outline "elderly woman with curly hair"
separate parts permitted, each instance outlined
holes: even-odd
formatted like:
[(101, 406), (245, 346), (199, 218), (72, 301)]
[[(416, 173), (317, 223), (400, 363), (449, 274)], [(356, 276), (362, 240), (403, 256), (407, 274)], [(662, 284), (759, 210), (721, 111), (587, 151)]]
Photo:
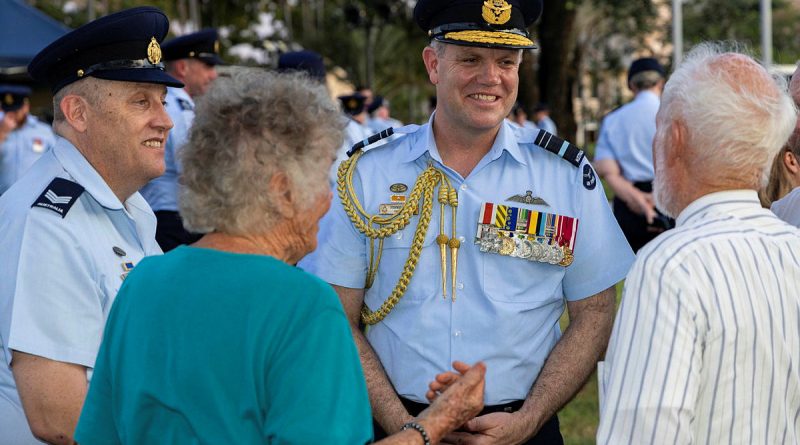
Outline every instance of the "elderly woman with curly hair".
[[(315, 248), (319, 218), (328, 210), (331, 195), (326, 174), (343, 139), (339, 113), (322, 86), (299, 75), (277, 75), (241, 68), (218, 80), (198, 103), (196, 120), (182, 159), (184, 167), (180, 211), (189, 230), (207, 234), (193, 246), (182, 246), (165, 255), (143, 259), (127, 277), (110, 313), (89, 391), (75, 436), (83, 444), (205, 443), (209, 444), (302, 443), (363, 444), (372, 440), (371, 416), (364, 378), (347, 320), (334, 292), (327, 284), (291, 265)], [(431, 386), (431, 398), (441, 393), (429, 410), (405, 430), (388, 439), (386, 443), (434, 443), (476, 414), (482, 405), (484, 365), (457, 365), (458, 373), (441, 374)]]

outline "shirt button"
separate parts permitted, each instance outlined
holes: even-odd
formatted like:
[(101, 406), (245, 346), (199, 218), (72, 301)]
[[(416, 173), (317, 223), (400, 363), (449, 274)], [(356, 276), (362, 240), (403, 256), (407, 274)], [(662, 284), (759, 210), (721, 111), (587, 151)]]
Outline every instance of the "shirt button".
[(457, 285), (457, 289), (461, 290), (462, 289), (464, 288), (464, 284), (462, 282), (458, 282)]
[(456, 337), (460, 337), (462, 333), (460, 330), (456, 330), (453, 335)]
[(403, 237), (402, 233), (397, 233), (395, 236), (395, 237), (397, 240), (401, 240)]
[(458, 238), (461, 243), (464, 243), (465, 241), (465, 237), (463, 236), (459, 236)]
[(462, 184), (460, 187), (460, 190), (464, 191), (468, 188), (466, 184)]

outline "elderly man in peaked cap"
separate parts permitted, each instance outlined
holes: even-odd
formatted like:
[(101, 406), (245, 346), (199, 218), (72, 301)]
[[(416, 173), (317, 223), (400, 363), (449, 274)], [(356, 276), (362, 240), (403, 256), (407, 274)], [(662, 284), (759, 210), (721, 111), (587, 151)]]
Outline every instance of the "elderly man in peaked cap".
[(164, 171), (164, 143), (173, 124), (163, 106), (167, 86), (182, 87), (180, 82), (166, 73), (161, 60), (160, 43), (168, 31), (168, 18), (157, 8), (141, 7), (106, 16), (75, 30), (43, 49), (28, 66), (32, 78), (52, 86), (57, 144), (0, 198), (0, 327), (3, 361), (0, 365), (0, 435), (4, 444), (38, 443), (34, 438), (51, 443), (70, 443), (92, 373), (107, 314), (127, 273), (145, 256), (162, 253), (155, 241), (156, 218), (137, 190)]
[(184, 88), (168, 88), (166, 100), (166, 108), (175, 126), (167, 139), (165, 150), (165, 173), (142, 188), (141, 193), (155, 212), (158, 222), (156, 233), (156, 239), (162, 249), (166, 252), (180, 245), (194, 243), (202, 235), (189, 232), (184, 228), (178, 209), (179, 177), (182, 171), (179, 155), (181, 147), (188, 141), (188, 135), (194, 119), (194, 100), (206, 92), (217, 75), (216, 66), (222, 63), (219, 53), (219, 41), (218, 32), (214, 29), (207, 29), (198, 32), (178, 37), (164, 43), (162, 50), (167, 72), (184, 84)]
[[(485, 410), (444, 442), (553, 444), (563, 443), (555, 413), (570, 400), (593, 370), (610, 334), (614, 308), (614, 285), (624, 277), (634, 257), (614, 219), (594, 171), (577, 147), (542, 130), (516, 129), (504, 120), (516, 101), (522, 50), (536, 46), (525, 29), (539, 17), (543, 2), (527, 0), (419, 0), (414, 11), (416, 21), (432, 40), (421, 55), (438, 97), (437, 108), (427, 125), (398, 128), (399, 138), (363, 152), (357, 143), (352, 157), (342, 163), (337, 179), (339, 194), (321, 227), (319, 249), (300, 264), (334, 285), (349, 317), (360, 351), (375, 419), (388, 433), (410, 426), (411, 417), (426, 408), (427, 375), (447, 369), (451, 362), (483, 360), (487, 365)], [(562, 336), (558, 321), (566, 305), (572, 322)], [(359, 328), (360, 321), (370, 326), (365, 335)]]

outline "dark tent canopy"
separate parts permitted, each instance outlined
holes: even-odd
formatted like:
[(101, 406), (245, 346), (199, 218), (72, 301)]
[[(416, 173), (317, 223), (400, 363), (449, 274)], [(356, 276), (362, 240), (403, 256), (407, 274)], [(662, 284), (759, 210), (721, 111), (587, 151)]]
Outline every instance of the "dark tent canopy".
[(58, 38), (67, 33), (70, 29), (47, 15), (19, 0), (0, 0), (0, 43), (0, 72), (7, 74), (17, 74), (25, 71), (25, 67), (40, 50)]

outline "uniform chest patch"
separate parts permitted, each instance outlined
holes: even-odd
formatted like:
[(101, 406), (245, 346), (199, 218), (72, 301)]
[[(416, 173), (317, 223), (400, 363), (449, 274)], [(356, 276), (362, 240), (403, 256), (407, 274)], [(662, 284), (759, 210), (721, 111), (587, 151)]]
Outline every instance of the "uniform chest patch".
[(596, 176), (593, 170), (589, 164), (585, 164), (583, 168), (583, 186), (588, 190), (592, 190), (596, 188), (597, 182)]
[(85, 189), (81, 185), (63, 178), (54, 178), (32, 205), (31, 207), (39, 207), (47, 209), (57, 213), (64, 218), (70, 209), (78, 199)]

